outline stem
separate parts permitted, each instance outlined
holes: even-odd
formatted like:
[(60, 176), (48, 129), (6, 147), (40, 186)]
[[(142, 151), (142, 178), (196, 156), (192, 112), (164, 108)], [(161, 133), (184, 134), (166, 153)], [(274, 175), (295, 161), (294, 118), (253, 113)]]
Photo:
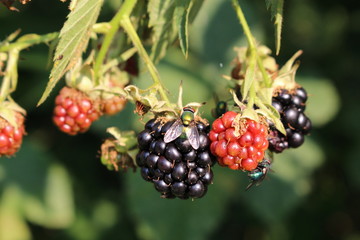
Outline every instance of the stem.
[(123, 18), (129, 17), (137, 1), (138, 0), (124, 0), (123, 4), (117, 13), (109, 23), (111, 28), (110, 29), (105, 36), (105, 37), (100, 50), (97, 56), (95, 61), (94, 68), (95, 78), (96, 84), (99, 84), (98, 80), (99, 82), (100, 69), (106, 56), (106, 55), (116, 33), (120, 27), (120, 23)]
[(16, 89), (18, 75), (17, 74), (17, 63), (19, 55), (19, 50), (17, 49), (12, 49), (9, 53), (8, 57), (9, 56), (6, 69), (5, 75), (2, 81), (0, 92), (0, 103), (4, 101), (9, 95), (10, 93)]
[(9, 51), (13, 49), (18, 49), (16, 50), (20, 51), (34, 45), (42, 43), (46, 43), (51, 41), (57, 38), (59, 34), (58, 32), (53, 32), (55, 33), (51, 33), (43, 35), (30, 34), (24, 35), (15, 42), (7, 45), (4, 45), (0, 46), (0, 52), (5, 52)]
[(132, 41), (132, 42), (137, 49), (140, 56), (141, 56), (145, 63), (154, 82), (154, 85), (157, 86), (157, 90), (159, 91), (160, 95), (169, 107), (171, 105), (163, 86), (160, 80), (160, 77), (158, 72), (154, 65), (143, 46), (140, 39), (135, 30), (128, 17), (127, 18), (123, 18), (121, 21), (121, 25), (127, 33)]
[(130, 15), (137, 1), (138, 0), (125, 0), (122, 6), (118, 12), (110, 22), (111, 29), (107, 33), (105, 36), (104, 41), (95, 61), (94, 69), (96, 81), (96, 84), (98, 84), (100, 72), (100, 69), (117, 30), (121, 27), (126, 31), (133, 44), (144, 61), (154, 82), (154, 85), (157, 89), (161, 97), (166, 103), (169, 107), (171, 105), (163, 86), (160, 80), (159, 74), (154, 65), (143, 46), (141, 41), (134, 28), (130, 20)]
[(255, 87), (255, 83), (254, 81), (251, 85), (249, 92), (249, 98), (247, 106), (248, 109), (253, 109), (255, 98), (256, 94)]
[(234, 7), (239, 20), (242, 27), (245, 35), (247, 39), (250, 50), (253, 51), (255, 48), (254, 39), (252, 35), (248, 24), (241, 8), (238, 2), (238, 0), (232, 0), (233, 7)]
[(262, 74), (265, 87), (271, 87), (271, 80), (268, 75), (262, 62), (260, 57), (257, 52), (254, 41), (254, 37), (251, 33), (250, 28), (247, 22), (239, 3), (238, 4), (238, 0), (232, 0), (232, 3), (235, 10), (238, 18), (242, 26), (243, 30), (248, 42), (250, 53), (251, 54), (255, 54), (257, 64), (259, 67)]
[(263, 77), (263, 80), (265, 87), (270, 88), (271, 86), (271, 81), (272, 81), (266, 71), (265, 67), (263, 66), (263, 62), (261, 61), (260, 56), (256, 56), (256, 59), (261, 72)]

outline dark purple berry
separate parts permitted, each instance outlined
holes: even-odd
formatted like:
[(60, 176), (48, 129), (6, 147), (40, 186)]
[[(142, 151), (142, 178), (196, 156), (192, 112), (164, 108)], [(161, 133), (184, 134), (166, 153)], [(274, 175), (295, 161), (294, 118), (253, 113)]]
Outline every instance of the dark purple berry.
[(291, 100), (292, 105), (298, 109), (298, 111), (304, 111), (305, 109), (305, 104), (301, 98), (295, 95), (295, 96), (292, 97), (292, 102)]
[(147, 129), (139, 133), (137, 137), (138, 143), (140, 149), (143, 150), (148, 148), (153, 138), (152, 137), (150, 133), (150, 130), (147, 130)]
[(141, 167), (145, 166), (146, 162), (146, 158), (151, 154), (149, 152), (144, 150), (145, 151), (141, 151), (138, 155), (137, 153), (136, 160), (136, 162), (139, 167)]
[(282, 90), (279, 94), (277, 98), (279, 101), (285, 105), (288, 105), (291, 101), (291, 94), (289, 94), (287, 90)]
[(196, 184), (189, 186), (189, 189), (188, 196), (192, 198), (199, 198), (203, 196), (206, 192), (207, 190), (202, 181), (198, 181)]
[(172, 172), (172, 178), (177, 181), (181, 181), (185, 178), (188, 171), (187, 172), (187, 167), (185, 163), (181, 162), (177, 163), (176, 163)]
[(209, 125), (204, 125), (206, 124), (200, 122), (198, 123), (197, 124), (197, 128), (200, 134), (200, 132), (209, 132), (210, 128), (209, 130)]
[(288, 139), (289, 146), (294, 147), (292, 148), (296, 148), (303, 144), (304, 140), (304, 137), (302, 133), (295, 132), (291, 137), (291, 138)]
[(165, 180), (154, 180), (153, 183), (154, 181), (154, 185), (156, 189), (156, 190), (162, 193), (166, 193), (170, 191), (170, 186), (163, 181)]
[(182, 160), (182, 155), (181, 153), (176, 147), (173, 143), (168, 143), (170, 144), (167, 144), (164, 155), (165, 155), (166, 158), (172, 161), (174, 161), (178, 162)]
[(150, 120), (145, 124), (145, 129), (147, 129), (151, 131), (152, 131), (154, 124), (155, 126), (156, 119), (155, 118)]
[(304, 113), (300, 112), (297, 120), (297, 124), (295, 126), (296, 129), (304, 129), (304, 128), (306, 125), (308, 119), (305, 115)]
[(296, 108), (289, 108), (284, 111), (284, 115), (283, 119), (285, 124), (285, 127), (292, 127), (296, 126), (297, 121), (299, 114), (299, 113)]
[(209, 171), (208, 170), (202, 178), (201, 176), (201, 181), (205, 184), (207, 185), (212, 183), (213, 177), (213, 173), (211, 169)]
[(161, 134), (164, 135), (165, 135), (165, 134), (170, 128), (175, 121), (176, 120), (172, 120), (167, 122), (162, 126), (161, 130)]
[(163, 179), (164, 175), (164, 173), (159, 169), (155, 169), (154, 172), (154, 178), (157, 179)]
[(152, 181), (152, 178), (153, 176), (149, 170), (150, 169), (146, 167), (142, 167), (141, 170), (141, 175), (144, 180), (148, 181)]
[(187, 162), (187, 166), (189, 169), (193, 169), (197, 167), (197, 163), (195, 162)]
[(305, 103), (307, 100), (307, 96), (308, 98), (306, 90), (304, 88), (300, 87), (301, 88), (297, 88), (296, 91), (296, 96), (297, 96), (301, 98), (303, 103)]
[(197, 171), (190, 171), (188, 174), (186, 181), (187, 183), (191, 185), (195, 184), (198, 180), (198, 178), (199, 178), (197, 173), (195, 172)]
[(155, 138), (159, 138), (163, 135), (161, 135), (161, 131), (162, 127), (161, 122), (156, 122), (153, 127), (152, 130), (153, 132), (152, 133)]
[(154, 149), (151, 149), (152, 144), (151, 146), (150, 144), (150, 151), (151, 151), (156, 154), (158, 155), (162, 155), (164, 152), (166, 147), (166, 143), (163, 140), (159, 139), (160, 140), (156, 140), (154, 145)]
[(278, 112), (282, 112), (283, 108), (282, 104), (278, 101), (274, 101), (273, 100), (272, 105)]
[(170, 173), (166, 174), (164, 174), (164, 180), (167, 184), (171, 184), (173, 181), (172, 174)]
[(310, 119), (308, 118), (307, 117), (306, 123), (302, 130), (303, 133), (306, 134), (310, 133), (310, 132), (312, 128), (312, 124)]
[(188, 162), (188, 161), (191, 162), (195, 160), (196, 158), (196, 152), (193, 148), (190, 152), (183, 154), (183, 161)]
[(173, 167), (173, 163), (171, 162), (163, 156), (160, 156), (157, 162), (157, 165), (158, 169), (159, 169), (165, 173), (169, 173), (171, 172)]
[(206, 133), (200, 133), (199, 136), (200, 145), (199, 146), (198, 151), (202, 151), (206, 150), (209, 146), (210, 144), (210, 140)]
[(193, 149), (188, 139), (184, 137), (180, 137), (175, 140), (175, 144), (179, 150), (183, 153), (187, 153), (191, 151)]
[(208, 151), (204, 151), (204, 152), (199, 153), (197, 157), (197, 161), (199, 165), (199, 166), (204, 167), (206, 167), (212, 165), (212, 161), (210, 153)]
[(199, 177), (203, 177), (208, 171), (210, 169), (206, 168), (198, 167), (196, 168), (196, 172), (197, 172)]
[(156, 165), (159, 158), (160, 157), (154, 154), (150, 154), (146, 159), (146, 163), (147, 167), (151, 168), (153, 169)]
[(174, 182), (171, 186), (171, 190), (172, 194), (174, 194), (176, 196), (181, 197), (179, 196), (184, 196), (187, 190), (188, 186), (183, 182)]

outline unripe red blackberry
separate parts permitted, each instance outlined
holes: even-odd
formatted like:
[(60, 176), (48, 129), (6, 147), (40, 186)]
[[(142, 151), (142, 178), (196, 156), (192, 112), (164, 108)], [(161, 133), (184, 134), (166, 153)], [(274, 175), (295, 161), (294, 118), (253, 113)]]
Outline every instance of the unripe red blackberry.
[(309, 134), (312, 127), (311, 120), (306, 116), (304, 112), (306, 107), (306, 102), (308, 98), (307, 93), (303, 87), (299, 87), (291, 91), (284, 89), (279, 90), (276, 95), (272, 99), (272, 105), (279, 111), (281, 119), (286, 131), (286, 136), (273, 127), (271, 127), (269, 138), (269, 149), (274, 152), (279, 153), (288, 148), (296, 148), (302, 145), (304, 141), (304, 135)]
[[(241, 119), (240, 122), (234, 122), (238, 113), (232, 111), (228, 111), (220, 117), (215, 120), (212, 125), (212, 129), (209, 134), (211, 142), (210, 150), (213, 154), (218, 157), (218, 161), (220, 165), (229, 167), (234, 170), (242, 170), (251, 171), (255, 169), (260, 161), (262, 161), (264, 156), (265, 151), (268, 147), (268, 142), (267, 138), (268, 132), (267, 126), (261, 123), (248, 119)], [(240, 123), (240, 132), (236, 132), (235, 126)]]
[(197, 130), (199, 134), (199, 145), (197, 149), (194, 148), (187, 137), (184, 133), (175, 139), (169, 142), (164, 137), (167, 132), (173, 125), (176, 121), (172, 120), (163, 123), (160, 119), (154, 118), (145, 123), (145, 129), (138, 134), (138, 145), (140, 150), (136, 157), (137, 164), (141, 169), (141, 175), (145, 180), (153, 183), (156, 190), (161, 193), (162, 198), (173, 198), (177, 197), (181, 199), (196, 198), (201, 198), (206, 194), (208, 186), (213, 181), (213, 173), (211, 168), (216, 161), (214, 157), (210, 152), (210, 142), (207, 135), (210, 129), (200, 121), (195, 121)]
[(74, 135), (85, 132), (91, 126), (92, 122), (98, 119), (101, 114), (100, 107), (99, 103), (95, 100), (92, 99), (84, 93), (80, 91), (73, 88), (65, 87), (64, 86), (55, 100), (55, 105), (53, 117), (53, 120), (60, 130), (70, 135)]
[(1, 117), (0, 118), (0, 157), (3, 156), (11, 156), (15, 154), (19, 149), (22, 143), (22, 139), (25, 132), (24, 121), (24, 117), (21, 113), (17, 112), (14, 112), (17, 125), (18, 126), (12, 126), (8, 121)]
[(115, 96), (107, 99), (102, 99), (101, 103), (102, 107), (102, 113), (106, 114), (107, 115), (114, 115), (122, 110), (125, 106), (127, 101), (126, 98), (119, 96)]

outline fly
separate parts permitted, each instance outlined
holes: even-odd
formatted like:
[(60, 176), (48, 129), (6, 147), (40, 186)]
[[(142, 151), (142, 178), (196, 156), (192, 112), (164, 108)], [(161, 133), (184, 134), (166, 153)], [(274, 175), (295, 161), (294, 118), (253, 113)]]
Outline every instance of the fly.
[(193, 108), (189, 107), (184, 107), (181, 115), (171, 126), (167, 131), (164, 136), (164, 143), (168, 143), (176, 139), (181, 136), (184, 131), (192, 147), (196, 150), (199, 148), (199, 135), (195, 120), (195, 111)]
[(256, 186), (260, 185), (262, 181), (263, 181), (267, 174), (270, 169), (271, 163), (269, 160), (265, 159), (261, 161), (256, 168), (248, 173), (248, 178), (250, 179), (250, 183), (249, 184), (246, 188), (246, 190), (250, 189), (253, 185), (257, 185)]

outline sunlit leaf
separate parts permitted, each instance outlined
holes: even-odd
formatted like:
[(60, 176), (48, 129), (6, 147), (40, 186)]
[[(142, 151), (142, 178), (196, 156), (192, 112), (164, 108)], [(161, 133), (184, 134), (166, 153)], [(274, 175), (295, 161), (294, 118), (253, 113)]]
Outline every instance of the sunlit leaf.
[(183, 1), (176, 1), (176, 6), (174, 14), (175, 20), (178, 27), (178, 32), (180, 44), (182, 51), (185, 56), (186, 59), (188, 55), (188, 26), (189, 14), (192, 6), (192, 2), (189, 0), (185, 0)]
[(174, 1), (162, 0), (150, 0), (148, 4), (149, 23), (149, 27), (153, 27), (153, 32), (152, 39), (154, 43), (151, 50), (151, 57), (154, 62), (158, 62), (165, 54), (167, 48), (172, 41), (175, 32), (174, 30), (173, 21), (172, 21), (175, 8)]
[(78, 0), (74, 10), (69, 13), (68, 18), (60, 32), (60, 40), (55, 53), (54, 60), (54, 64), (50, 75), (50, 79), (42, 96), (37, 105), (43, 103), (57, 83), (65, 73), (67, 71), (74, 65), (81, 56), (83, 52), (86, 48), (90, 37), (91, 30), (97, 19), (104, 0)]
[(265, 0), (266, 2), (267, 8), (270, 9), (271, 14), (271, 18), (274, 19), (275, 31), (276, 51), (276, 55), (278, 55), (280, 51), (281, 41), (281, 35), (283, 19), (283, 10), (284, 0)]
[(247, 97), (252, 84), (253, 84), (255, 76), (256, 64), (256, 56), (253, 54), (251, 54), (249, 60), (249, 64), (246, 70), (245, 75), (244, 84), (242, 85), (241, 92), (243, 99), (242, 100), (246, 99)]

